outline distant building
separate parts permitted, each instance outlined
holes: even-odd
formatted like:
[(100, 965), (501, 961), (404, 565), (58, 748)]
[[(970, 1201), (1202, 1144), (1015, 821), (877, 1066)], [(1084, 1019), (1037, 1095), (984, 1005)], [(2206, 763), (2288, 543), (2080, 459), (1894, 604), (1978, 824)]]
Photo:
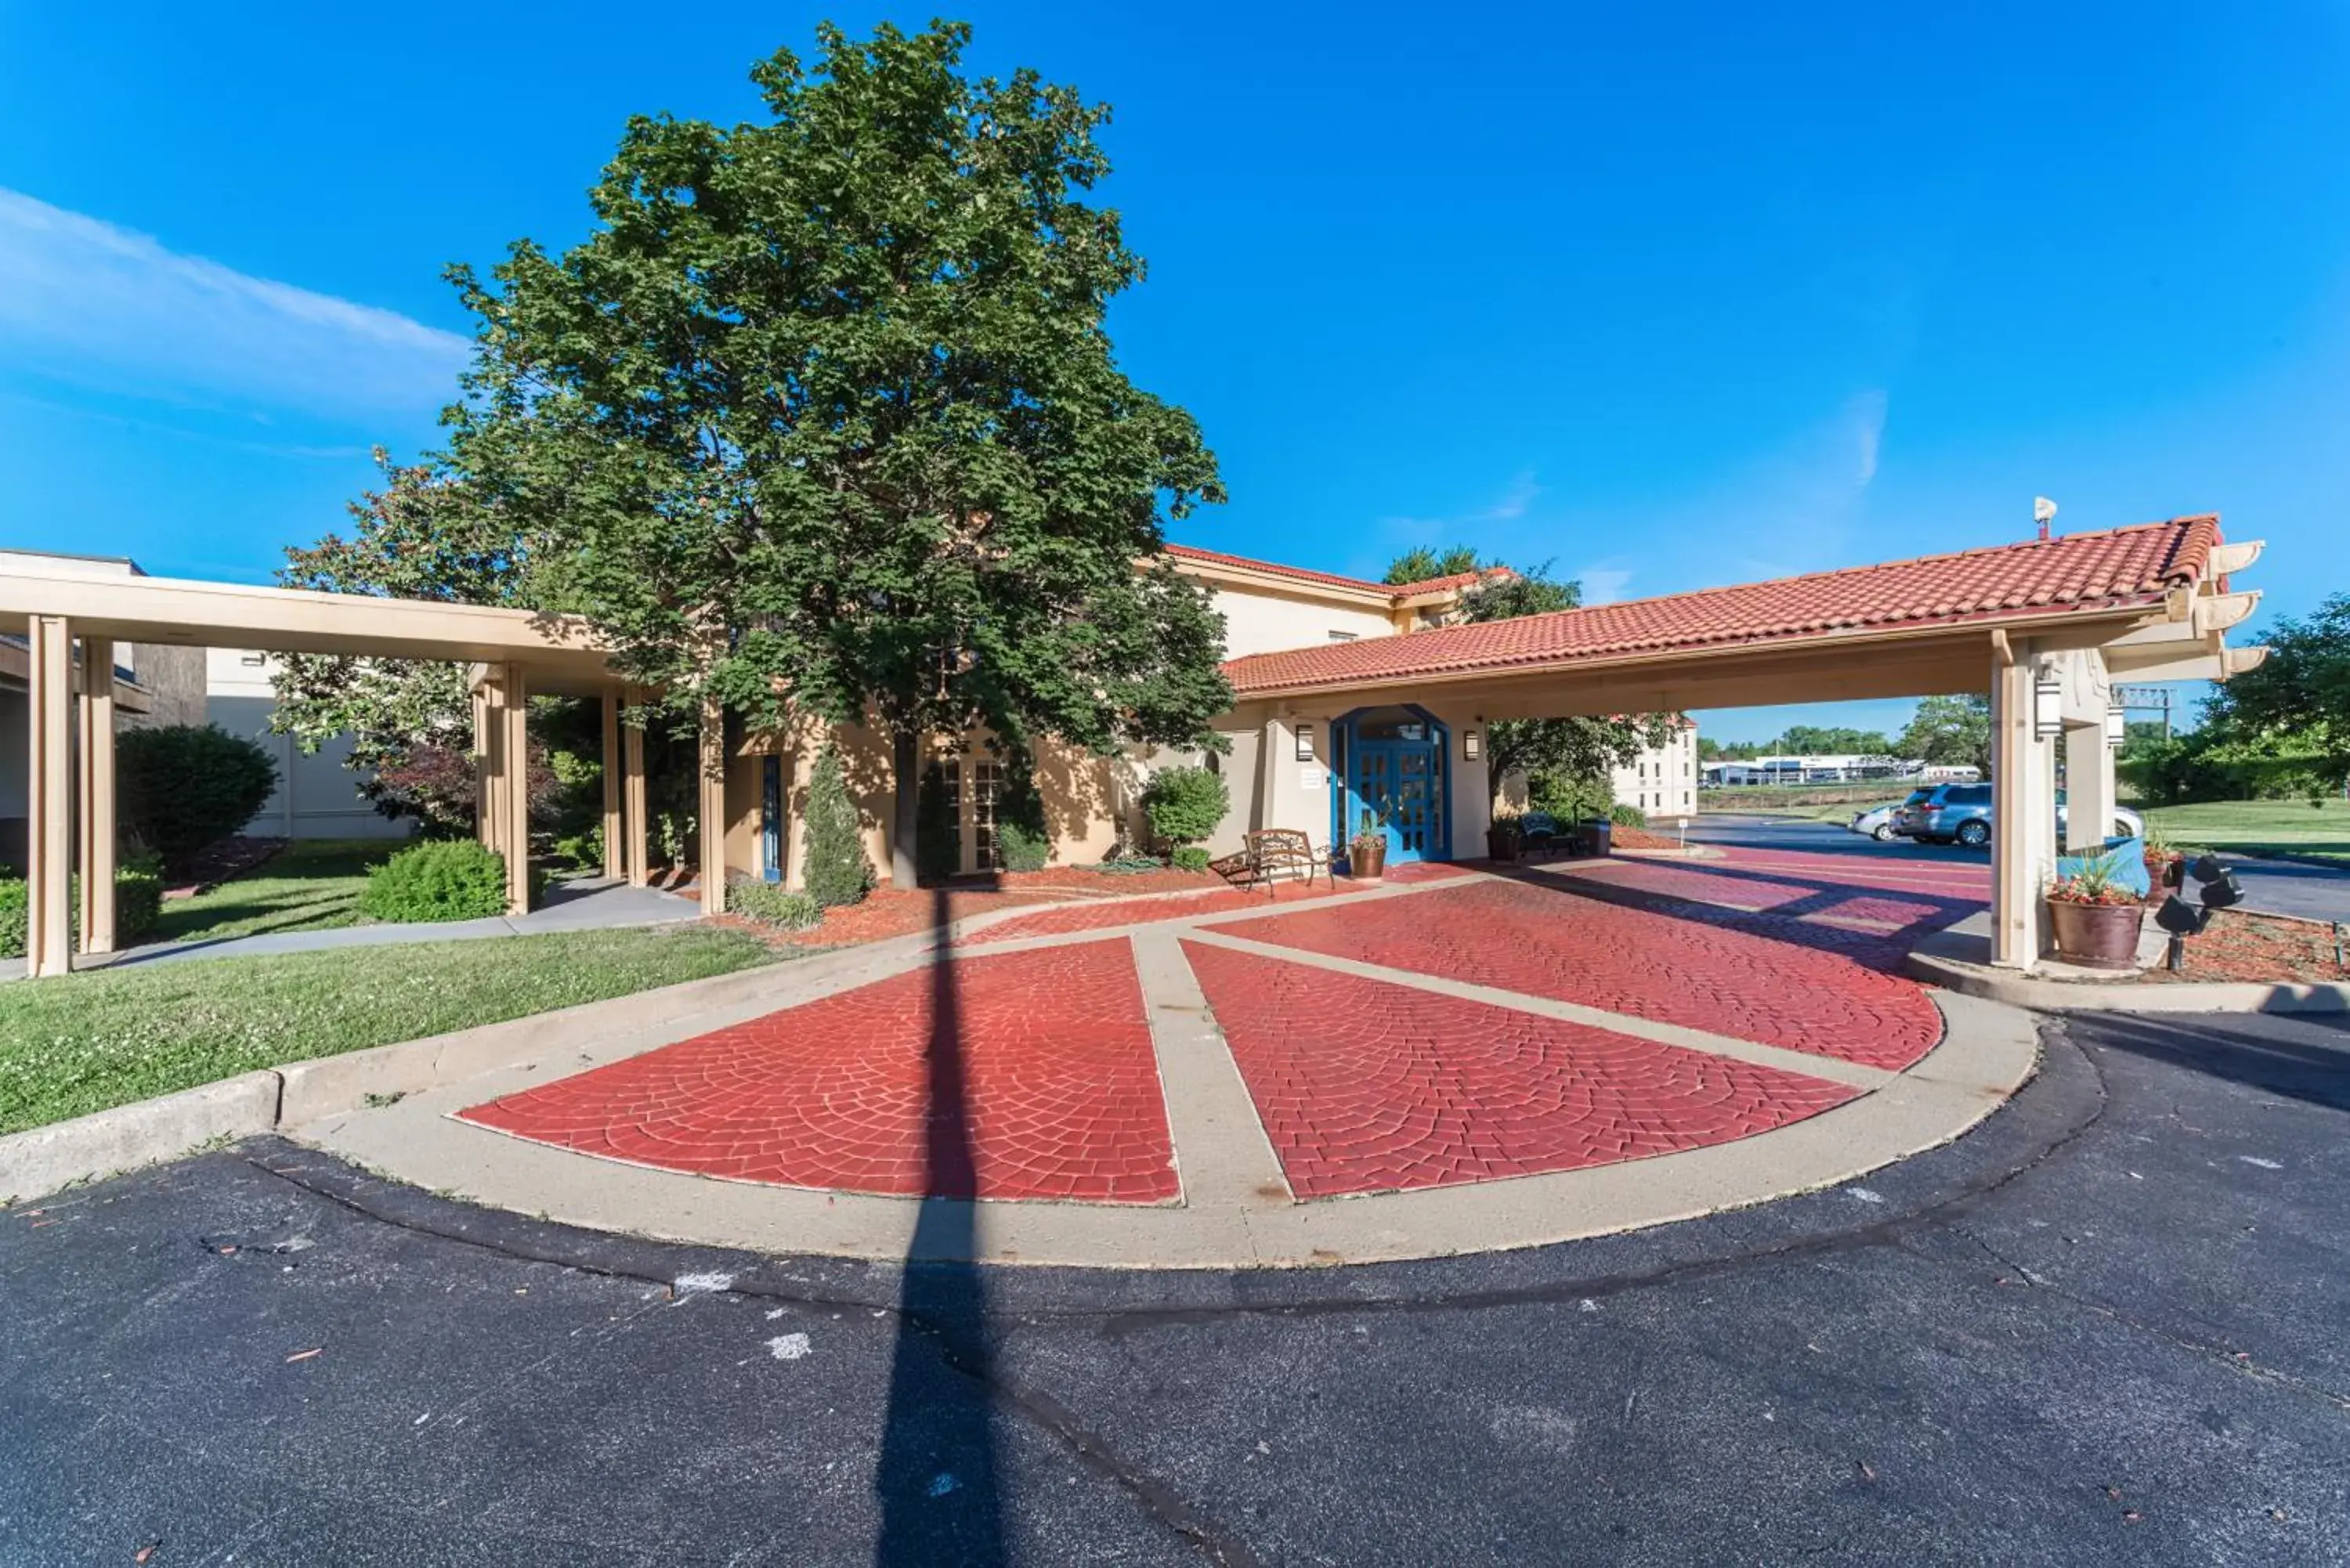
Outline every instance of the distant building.
[(1634, 806), (1652, 817), (1692, 816), (1697, 813), (1696, 794), (1699, 781), (1698, 727), (1694, 721), (1684, 717), (1661, 744), (1645, 747), (1636, 758), (1612, 771), (1611, 781), (1615, 803)]
[(277, 661), (260, 651), (215, 648), (206, 650), (205, 686), (210, 721), (233, 734), (251, 739), (269, 752), (278, 766), (278, 788), (243, 831), (254, 836), (296, 838), (406, 837), (412, 829), (411, 821), (383, 816), (359, 790), (368, 775), (345, 765), (352, 746), (348, 737), (337, 736), (307, 754), (293, 736), (273, 732), (269, 722), (277, 704), (272, 680)]

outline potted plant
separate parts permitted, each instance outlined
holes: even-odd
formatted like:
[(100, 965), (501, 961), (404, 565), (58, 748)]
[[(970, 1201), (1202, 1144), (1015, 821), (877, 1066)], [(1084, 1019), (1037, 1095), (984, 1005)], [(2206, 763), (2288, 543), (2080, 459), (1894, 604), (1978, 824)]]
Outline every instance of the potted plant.
[(2137, 950), (2146, 906), (2134, 891), (2117, 880), (2116, 857), (2110, 853), (2081, 860), (2076, 869), (2055, 877), (2046, 892), (2058, 952), (2064, 961), (2093, 968), (2129, 970), (2137, 968)]
[(1514, 862), (1517, 858), (1525, 839), (1520, 816), (1512, 814), (1496, 816), (1487, 830), (1488, 858), (1497, 862)]
[(2143, 854), (2149, 887), (2147, 900), (2159, 903), (2167, 895), (2167, 889), (2179, 886), (2185, 857), (2182, 852), (2162, 836), (2158, 829), (2149, 826), (2143, 834)]
[(1366, 807), (1362, 813), (1360, 826), (1348, 845), (1348, 874), (1357, 880), (1376, 881), (1382, 879), (1387, 848), (1386, 828), (1387, 817), (1384, 809)]

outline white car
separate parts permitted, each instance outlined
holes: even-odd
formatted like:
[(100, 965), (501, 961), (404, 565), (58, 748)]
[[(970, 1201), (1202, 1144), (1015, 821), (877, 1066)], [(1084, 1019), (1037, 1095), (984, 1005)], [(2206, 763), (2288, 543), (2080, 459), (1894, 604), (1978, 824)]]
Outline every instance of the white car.
[(1896, 836), (1892, 820), (1899, 804), (1895, 802), (1855, 814), (1848, 823), (1848, 830), (1871, 837), (1879, 842), (1888, 842)]

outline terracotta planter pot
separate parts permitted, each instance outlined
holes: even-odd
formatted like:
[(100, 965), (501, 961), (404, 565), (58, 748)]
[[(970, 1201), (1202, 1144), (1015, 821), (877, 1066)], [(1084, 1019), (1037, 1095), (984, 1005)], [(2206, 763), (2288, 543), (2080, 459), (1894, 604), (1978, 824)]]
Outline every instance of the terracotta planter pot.
[(1373, 881), (1382, 879), (1387, 846), (1384, 838), (1357, 839), (1350, 843), (1348, 852), (1349, 876), (1357, 880)]
[(1495, 827), (1487, 829), (1488, 858), (1497, 862), (1513, 862), (1517, 858), (1521, 842), (1520, 835), (1516, 830)]
[(2120, 905), (2089, 905), (2049, 899), (2058, 956), (2066, 961), (2095, 969), (2136, 970), (2137, 942), (2144, 917), (2144, 905), (2135, 902)]

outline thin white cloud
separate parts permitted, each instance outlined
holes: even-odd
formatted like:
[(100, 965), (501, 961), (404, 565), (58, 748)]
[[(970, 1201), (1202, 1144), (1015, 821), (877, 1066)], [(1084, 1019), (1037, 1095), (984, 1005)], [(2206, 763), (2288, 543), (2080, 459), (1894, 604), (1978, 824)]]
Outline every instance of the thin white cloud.
[(1482, 546), (1494, 526), (1523, 518), (1534, 500), (1543, 493), (1530, 470), (1517, 474), (1493, 503), (1451, 516), (1436, 517), (1394, 515), (1381, 519), (1381, 524), (1389, 536), (1403, 542), (1440, 547), (1462, 542)]
[(1585, 566), (1572, 576), (1581, 586), (1581, 602), (1586, 606), (1599, 606), (1616, 602), (1625, 597), (1627, 589), (1635, 574), (1631, 568), (1609, 562)]
[(0, 187), (0, 353), (24, 366), (118, 390), (157, 396), (198, 391), (261, 406), (321, 412), (427, 411), (452, 400), (469, 346), (464, 338), (394, 312), (244, 274), (209, 260), (172, 251), (151, 237)]

